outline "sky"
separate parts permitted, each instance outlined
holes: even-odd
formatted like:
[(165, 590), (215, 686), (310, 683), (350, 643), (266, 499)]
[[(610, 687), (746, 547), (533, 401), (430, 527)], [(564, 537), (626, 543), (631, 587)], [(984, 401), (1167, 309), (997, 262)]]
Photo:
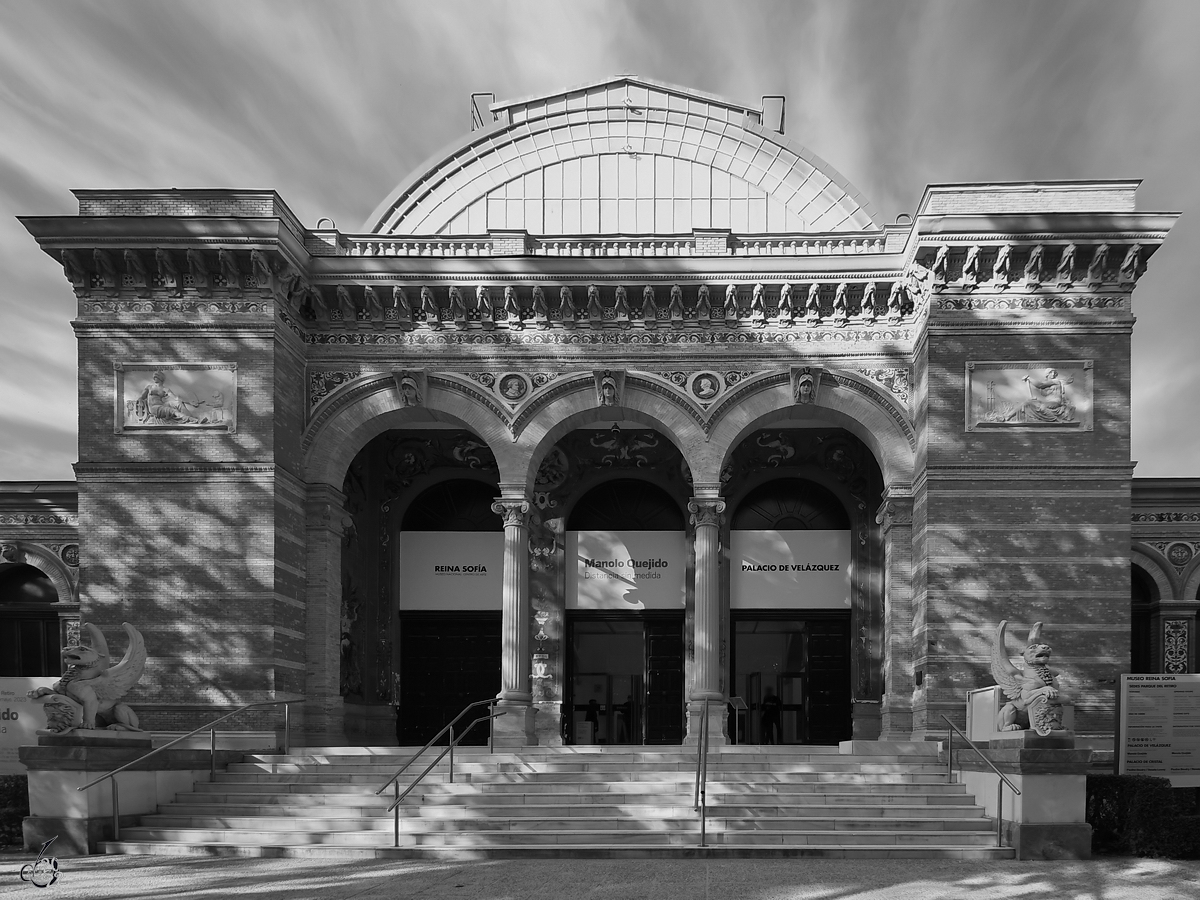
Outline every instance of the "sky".
[(825, 159), (871, 200), (886, 221), (914, 210), (928, 182), (1140, 178), (1138, 209), (1184, 213), (1134, 293), (1132, 456), (1138, 476), (1200, 476), (1200, 353), (1200, 311), (1186, 267), (1200, 248), (1200, 66), (1199, 0), (1029, 0), (901, 0), (806, 2), (658, 0), (544, 2), (229, 0), (0, 0), (0, 481), (73, 479), (76, 443), (75, 299), (58, 263), (42, 253), (15, 216), (76, 214), (73, 188), (233, 187), (275, 189), (307, 226), (328, 215), (344, 231), (358, 231), (379, 201), (434, 153), (470, 131), (469, 94), (490, 91), (501, 99), (547, 92), (621, 73), (634, 73), (756, 105), (763, 94), (786, 94), (786, 134)]

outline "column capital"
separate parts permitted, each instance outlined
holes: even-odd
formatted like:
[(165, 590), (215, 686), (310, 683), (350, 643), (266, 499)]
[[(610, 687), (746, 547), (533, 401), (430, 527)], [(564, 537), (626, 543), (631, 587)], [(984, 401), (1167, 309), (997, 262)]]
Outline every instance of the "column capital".
[(352, 524), (352, 520), (344, 505), (346, 498), (342, 492), (330, 485), (321, 483), (307, 485), (305, 505), (309, 527), (323, 528), (342, 535)]
[(695, 526), (716, 526), (720, 524), (722, 514), (726, 507), (726, 503), (723, 499), (695, 497), (689, 501), (687, 508), (690, 515), (690, 523)]
[(875, 518), (876, 523), (882, 525), (882, 531), (886, 534), (895, 526), (911, 526), (913, 522), (913, 500), (904, 496), (885, 500), (878, 509)]
[(493, 512), (501, 516), (505, 527), (514, 526), (526, 526), (528, 522), (528, 516), (531, 506), (530, 501), (520, 498), (502, 498), (493, 502), (491, 508)]

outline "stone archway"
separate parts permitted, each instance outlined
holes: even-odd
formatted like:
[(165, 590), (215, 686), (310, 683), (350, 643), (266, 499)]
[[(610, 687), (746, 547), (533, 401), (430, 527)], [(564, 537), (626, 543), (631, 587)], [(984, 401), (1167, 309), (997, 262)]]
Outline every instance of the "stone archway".
[[(454, 425), (478, 437), (478, 445), (499, 459), (513, 455), (511, 437), (498, 412), (471, 397), (451, 380), (400, 371), (357, 379), (331, 393), (316, 409), (300, 444), (304, 454), (302, 483), (295, 486), (305, 502), (305, 578), (306, 666), (304, 728), (308, 732), (340, 734), (344, 731), (344, 702), (342, 696), (342, 541), (353, 521), (347, 511), (344, 480), (355, 455), (373, 439), (387, 431), (408, 428), (419, 430), (424, 425)], [(418, 390), (402, 394), (401, 383), (410, 376)]]

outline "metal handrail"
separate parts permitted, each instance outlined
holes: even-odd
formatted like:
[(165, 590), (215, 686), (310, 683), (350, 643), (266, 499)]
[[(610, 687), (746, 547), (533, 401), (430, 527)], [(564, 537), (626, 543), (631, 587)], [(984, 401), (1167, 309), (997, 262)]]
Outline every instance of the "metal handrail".
[[(492, 708), (493, 713), (497, 699), (493, 697), (469, 704), (420, 749), (411, 757), (376, 791), (375, 795), (381, 794), (406, 771), (408, 767), (418, 759), (422, 754), (436, 743), (443, 735), (452, 730), (455, 724), (470, 710), (481, 705), (487, 705)], [(488, 744), (490, 752), (494, 752), (494, 736), (490, 731)]]
[(493, 710), (486, 715), (477, 718), (473, 721), (455, 737), (453, 733), (453, 723), (447, 727), (450, 731), (450, 743), (409, 785), (401, 794), (399, 783), (393, 779), (395, 798), (392, 804), (388, 807), (388, 811), (394, 813), (394, 847), (399, 847), (399, 805), (448, 753), (450, 755), (449, 774), (449, 782), (453, 784), (453, 751), (456, 744), (462, 741), (470, 730), (478, 723), (506, 715), (506, 711), (497, 712)]
[(706, 847), (706, 799), (707, 761), (709, 745), (708, 735), (709, 727), (709, 715), (710, 701), (706, 699), (702, 708), (700, 726), (701, 731), (698, 740), (697, 770), (695, 792), (695, 802), (694, 809), (700, 813), (700, 847)]
[(216, 725), (249, 709), (284, 705), (284, 739), (283, 754), (288, 755), (290, 751), (290, 705), (294, 703), (304, 703), (304, 699), (264, 701), (247, 704), (241, 707), (164, 744), (76, 789), (78, 791), (84, 791), (110, 778), (112, 799), (113, 841), (120, 840), (118, 785), (116, 775), (194, 735), (206, 730), (210, 730), (210, 781), (215, 781)]
[(1002, 832), (1003, 788), (1006, 783), (1014, 794), (1020, 796), (1021, 792), (982, 752), (969, 738), (966, 734), (944, 715), (940, 717), (949, 725), (947, 744), (947, 775), (949, 779), (953, 780), (953, 735), (956, 731), (962, 738), (997, 775), (999, 779), (997, 783), (997, 846), (1002, 848), (1003, 844)]

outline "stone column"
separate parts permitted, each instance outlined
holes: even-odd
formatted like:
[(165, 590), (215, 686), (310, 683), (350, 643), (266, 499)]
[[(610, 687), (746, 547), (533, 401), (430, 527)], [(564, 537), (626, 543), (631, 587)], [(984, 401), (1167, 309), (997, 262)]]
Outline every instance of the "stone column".
[(305, 702), (299, 709), (305, 733), (340, 737), (344, 730), (344, 704), (340, 687), (341, 665), (341, 617), (342, 595), (341, 560), (342, 540), (350, 519), (343, 506), (345, 497), (338, 489), (326, 484), (308, 485), (306, 503), (306, 639)]
[(532, 707), (530, 641), (531, 614), (529, 592), (528, 527), (529, 501), (522, 495), (512, 495), (503, 490), (501, 499), (492, 504), (492, 510), (503, 517), (505, 535), (502, 610), (501, 690), (498, 695), (499, 707), (507, 710), (508, 714), (494, 722), (496, 745), (528, 746), (536, 743), (533, 729), (534, 711)]
[(687, 742), (694, 743), (698, 737), (701, 711), (705, 702), (718, 701), (710, 707), (709, 741), (712, 745), (724, 743), (724, 694), (720, 688), (721, 613), (720, 606), (720, 552), (719, 529), (725, 504), (713, 490), (689, 501), (690, 522), (695, 530), (695, 577), (694, 682), (690, 697)]
[(884, 501), (876, 514), (876, 522), (881, 525), (884, 544), (883, 596), (884, 602), (884, 624), (882, 724), (880, 739), (885, 740), (908, 740), (912, 732), (913, 655), (912, 638), (912, 502), (910, 497), (894, 497)]

